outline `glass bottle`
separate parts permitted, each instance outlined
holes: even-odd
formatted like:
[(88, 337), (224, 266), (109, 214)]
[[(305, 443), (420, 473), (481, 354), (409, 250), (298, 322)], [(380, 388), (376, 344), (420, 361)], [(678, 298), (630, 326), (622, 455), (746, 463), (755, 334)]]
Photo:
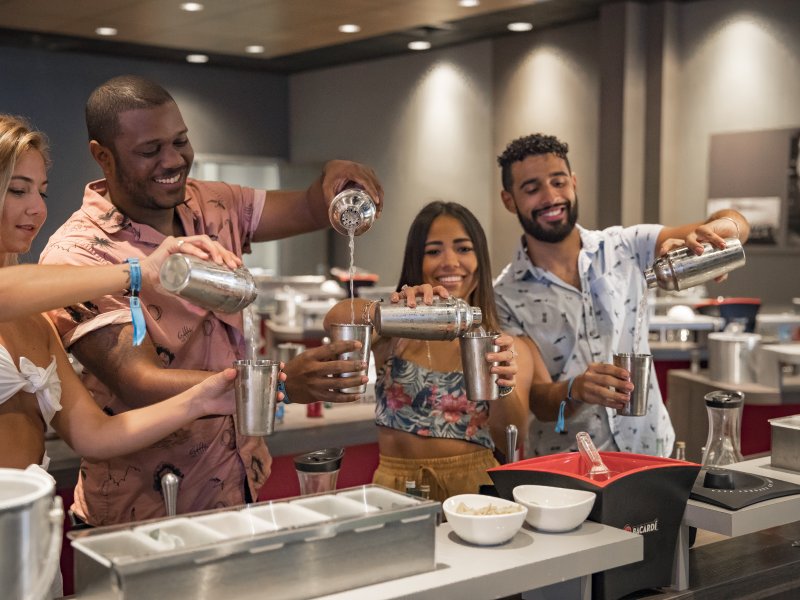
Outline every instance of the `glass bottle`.
[(419, 493), (420, 497), (424, 499), (430, 499), (430, 494), (431, 492), (430, 485), (426, 484), (421, 484), (420, 486)]
[(701, 466), (722, 466), (742, 461), (743, 457), (740, 450), (741, 415), (744, 401), (744, 393), (737, 391), (713, 391), (704, 396), (707, 408), (709, 429)]
[(664, 439), (660, 437), (656, 439), (656, 449), (655, 456), (660, 457), (664, 457), (665, 452), (664, 449)]
[(405, 493), (410, 495), (417, 496), (418, 494), (416, 488), (416, 480), (407, 480), (405, 484)]
[(681, 460), (686, 461), (685, 445), (685, 441), (677, 441), (675, 445), (676, 450), (675, 453), (675, 460)]

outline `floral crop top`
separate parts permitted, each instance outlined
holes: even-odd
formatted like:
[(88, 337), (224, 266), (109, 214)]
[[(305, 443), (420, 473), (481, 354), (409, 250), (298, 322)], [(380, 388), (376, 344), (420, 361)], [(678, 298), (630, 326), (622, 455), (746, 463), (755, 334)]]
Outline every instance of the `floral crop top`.
[(462, 372), (440, 372), (427, 369), (413, 362), (392, 356), (378, 371), (375, 389), (376, 399), (376, 425), (425, 437), (460, 439), (494, 450), (494, 445), (488, 428), (489, 402), (468, 402), (465, 392)]

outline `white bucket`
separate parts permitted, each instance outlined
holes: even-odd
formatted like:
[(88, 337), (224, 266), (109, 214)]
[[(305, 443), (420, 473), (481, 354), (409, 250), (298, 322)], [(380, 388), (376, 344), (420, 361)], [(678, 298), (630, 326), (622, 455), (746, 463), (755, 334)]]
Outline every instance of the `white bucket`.
[(3, 547), (0, 556), (0, 596), (8, 600), (39, 600), (49, 597), (51, 585), (59, 567), (62, 534), (63, 512), (60, 497), (56, 496), (53, 482), (44, 474), (16, 469), (0, 469), (0, 541)]

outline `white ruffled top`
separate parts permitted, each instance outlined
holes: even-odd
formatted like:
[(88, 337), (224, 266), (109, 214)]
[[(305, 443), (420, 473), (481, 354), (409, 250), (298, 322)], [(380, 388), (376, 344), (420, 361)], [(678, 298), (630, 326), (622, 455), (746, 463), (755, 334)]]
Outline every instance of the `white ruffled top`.
[[(25, 357), (20, 357), (18, 370), (15, 365), (12, 358), (6, 348), (0, 345), (0, 405), (21, 391), (34, 394), (36, 398), (45, 424), (49, 425), (56, 412), (62, 408), (60, 401), (61, 395), (61, 383), (58, 376), (56, 359), (52, 355), (50, 364), (45, 368), (39, 367)], [(42, 467), (46, 468), (49, 459), (45, 453), (43, 460)]]

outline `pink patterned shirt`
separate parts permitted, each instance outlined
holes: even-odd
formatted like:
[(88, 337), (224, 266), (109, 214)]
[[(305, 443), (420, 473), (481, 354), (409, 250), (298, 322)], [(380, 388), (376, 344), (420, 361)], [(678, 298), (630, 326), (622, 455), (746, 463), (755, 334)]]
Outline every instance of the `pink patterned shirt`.
[[(180, 479), (177, 512), (182, 513), (243, 504), (245, 479), (254, 500), (270, 473), (271, 459), (263, 439), (236, 435), (232, 416), (198, 420), (141, 452), (103, 461), (82, 460), (73, 509), (88, 523), (99, 526), (153, 518), (166, 515), (159, 480), (165, 472), (172, 470)], [(242, 314), (218, 314), (197, 307), (175, 296), (146, 289), (140, 296), (148, 332), (166, 368), (220, 371), (245, 352)], [(147, 257), (166, 237), (149, 226), (131, 221), (117, 210), (108, 199), (105, 179), (86, 186), (82, 207), (51, 237), (39, 261), (45, 264), (118, 264), (131, 257)], [(188, 180), (186, 202), (176, 208), (186, 235), (206, 234), (239, 255), (249, 251), (250, 241), (264, 207), (266, 192), (222, 183)], [(66, 348), (87, 334), (112, 324), (131, 323), (129, 299), (120, 293), (93, 299), (50, 313)], [(130, 409), (93, 375), (86, 373), (82, 379), (100, 407), (111, 415)]]

